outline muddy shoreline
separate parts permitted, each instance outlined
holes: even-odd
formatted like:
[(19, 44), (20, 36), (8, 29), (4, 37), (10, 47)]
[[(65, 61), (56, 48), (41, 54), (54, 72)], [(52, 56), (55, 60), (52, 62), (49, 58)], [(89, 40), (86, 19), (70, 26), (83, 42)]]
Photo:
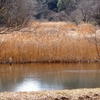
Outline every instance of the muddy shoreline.
[(83, 89), (67, 90), (61, 90), (51, 91), (47, 91), (31, 92), (4, 92), (2, 93), (1, 91), (0, 96), (0, 100), (100, 100), (100, 88), (95, 88), (97, 89)]

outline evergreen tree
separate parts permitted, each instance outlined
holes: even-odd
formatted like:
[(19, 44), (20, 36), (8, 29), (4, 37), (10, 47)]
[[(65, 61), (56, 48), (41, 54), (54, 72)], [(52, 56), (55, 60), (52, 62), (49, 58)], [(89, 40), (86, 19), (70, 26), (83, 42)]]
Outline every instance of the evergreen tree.
[(57, 6), (59, 11), (66, 10), (71, 10), (75, 9), (76, 5), (76, 0), (58, 0)]

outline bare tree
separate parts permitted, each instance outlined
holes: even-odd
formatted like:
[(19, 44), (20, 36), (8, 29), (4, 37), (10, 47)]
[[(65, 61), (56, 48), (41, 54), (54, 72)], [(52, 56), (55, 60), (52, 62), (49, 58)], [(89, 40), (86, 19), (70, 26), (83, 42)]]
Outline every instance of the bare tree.
[(78, 10), (79, 9), (82, 16), (81, 17), (83, 22), (88, 22), (92, 20), (92, 16), (94, 12), (93, 13), (94, 5), (94, 0), (83, 0), (85, 1), (81, 0), (78, 6)]
[(100, 38), (99, 31), (100, 33), (99, 29), (97, 33), (97, 30), (94, 34), (90, 34), (90, 36), (89, 37), (85, 35), (84, 36), (89, 42), (95, 45), (95, 48), (98, 56), (100, 59)]
[(24, 25), (27, 25), (27, 23), (31, 14), (30, 13), (30, 4), (31, 6), (30, 0), (29, 1), (27, 0), (0, 0), (0, 22), (2, 22), (2, 24), (3, 24), (7, 27), (14, 27), (12, 28), (17, 27), (18, 28)]
[(93, 17), (97, 25), (100, 25), (100, 0), (95, 0), (94, 11)]

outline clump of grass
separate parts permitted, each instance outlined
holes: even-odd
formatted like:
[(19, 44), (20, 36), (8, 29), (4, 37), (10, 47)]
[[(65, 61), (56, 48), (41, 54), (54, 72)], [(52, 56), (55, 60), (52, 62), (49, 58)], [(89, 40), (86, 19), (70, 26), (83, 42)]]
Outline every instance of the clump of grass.
[[(95, 61), (99, 60), (95, 46), (93, 43), (88, 41), (87, 38), (82, 37), (84, 36), (80, 36), (85, 33), (92, 33), (95, 31), (95, 27), (89, 24), (84, 24), (77, 26), (76, 25), (72, 23), (58, 22), (41, 22), (43, 23), (37, 22), (33, 22), (35, 23), (31, 23), (30, 28), (29, 30), (24, 32), (20, 31), (16, 31), (11, 34), (8, 34), (0, 35), (0, 44), (1, 42), (0, 51), (0, 61), (3, 62), (9, 62), (9, 58), (12, 58), (12, 62), (22, 62), (20, 63), (29, 62), (80, 62), (91, 61)], [(37, 28), (35, 31), (31, 31), (35, 29), (34, 27), (38, 27)], [(71, 33), (76, 33), (76, 36), (75, 36)], [(73, 35), (69, 35), (69, 33), (71, 34)], [(91, 40), (93, 37), (91, 38), (90, 36)], [(73, 29), (75, 30), (70, 30)], [(100, 50), (100, 47), (99, 48)]]
[(96, 31), (96, 27), (91, 24), (87, 23), (82, 24), (78, 25), (78, 32), (81, 34), (94, 34)]

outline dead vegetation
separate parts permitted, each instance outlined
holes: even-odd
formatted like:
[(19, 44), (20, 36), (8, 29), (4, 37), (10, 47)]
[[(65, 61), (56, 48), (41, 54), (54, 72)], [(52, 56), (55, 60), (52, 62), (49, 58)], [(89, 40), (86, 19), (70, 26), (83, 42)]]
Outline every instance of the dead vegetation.
[(100, 89), (78, 89), (76, 90), (69, 90), (55, 91), (48, 91), (34, 92), (23, 92), (13, 93), (15, 92), (11, 93), (11, 92), (0, 93), (0, 99), (3, 100), (100, 100)]
[[(0, 35), (0, 62), (5, 63), (9, 62), (9, 58), (12, 58), (12, 62), (16, 63), (35, 62), (92, 62), (99, 61), (100, 59), (98, 55), (99, 55), (100, 48), (99, 44), (100, 36), (100, 32), (98, 28), (98, 30), (93, 26), (90, 24), (83, 24), (76, 26), (75, 24), (68, 22), (33, 22), (31, 23), (30, 23), (29, 27), (22, 29), (19, 31), (8, 32), (10, 33), (8, 34), (4, 34)], [(95, 36), (99, 37), (98, 38), (98, 43), (96, 43), (95, 39)], [(91, 42), (94, 41), (95, 41), (95, 42)]]

